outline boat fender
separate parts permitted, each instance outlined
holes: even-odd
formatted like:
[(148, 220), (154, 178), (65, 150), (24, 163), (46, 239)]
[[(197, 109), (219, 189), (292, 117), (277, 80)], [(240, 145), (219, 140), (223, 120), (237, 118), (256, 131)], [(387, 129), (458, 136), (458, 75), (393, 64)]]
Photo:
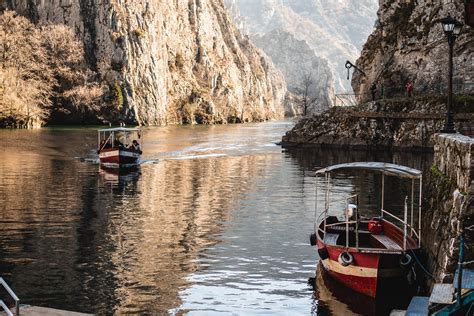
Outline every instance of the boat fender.
[(321, 260), (325, 260), (329, 258), (329, 254), (327, 248), (325, 247), (318, 249), (318, 254)]
[(406, 253), (400, 257), (400, 264), (402, 267), (406, 267), (410, 266), (413, 261), (413, 257)]
[(341, 265), (346, 266), (347, 266), (353, 263), (353, 256), (348, 252), (342, 252), (339, 256), (338, 261)]
[(315, 246), (316, 244), (317, 239), (316, 237), (316, 233), (312, 233), (311, 235), (310, 233), (310, 242), (311, 246)]

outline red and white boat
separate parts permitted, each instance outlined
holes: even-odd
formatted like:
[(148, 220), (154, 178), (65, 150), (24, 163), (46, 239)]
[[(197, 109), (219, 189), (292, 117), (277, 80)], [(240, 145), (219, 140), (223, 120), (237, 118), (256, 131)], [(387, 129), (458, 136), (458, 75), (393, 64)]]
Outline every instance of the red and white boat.
[[(375, 298), (382, 284), (386, 285), (399, 284), (406, 276), (413, 261), (414, 252), (421, 247), (421, 198), (422, 172), (408, 167), (393, 164), (377, 162), (356, 162), (330, 166), (317, 171), (316, 176), (325, 176), (325, 201), (324, 210), (319, 214), (316, 206), (316, 214), (315, 231), (310, 238), (311, 244), (316, 245), (322, 265), (332, 277), (355, 291)], [(343, 209), (335, 207), (336, 203), (331, 204), (331, 175), (336, 172), (344, 170), (377, 172), (382, 174), (381, 181), (381, 201), (380, 216), (373, 218), (365, 218), (361, 216), (358, 205), (358, 195), (353, 195), (343, 201), (344, 205)], [(403, 216), (397, 216), (384, 209), (385, 176), (393, 176), (406, 179), (411, 181), (411, 196), (405, 198), (403, 212)], [(414, 198), (418, 199), (415, 211)]]
[(141, 141), (141, 130), (137, 128), (125, 128), (122, 127), (118, 128), (102, 129), (98, 131), (98, 149), (99, 159), (101, 164), (107, 167), (117, 168), (126, 167), (134, 167), (139, 165), (140, 159), (142, 152), (140, 143)]

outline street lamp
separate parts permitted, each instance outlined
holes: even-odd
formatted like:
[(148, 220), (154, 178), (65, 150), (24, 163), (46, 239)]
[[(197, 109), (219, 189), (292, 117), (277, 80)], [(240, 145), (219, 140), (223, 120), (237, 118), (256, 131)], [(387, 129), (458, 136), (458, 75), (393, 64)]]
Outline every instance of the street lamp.
[(450, 16), (449, 16), (440, 20), (445, 34), (446, 34), (448, 41), (449, 49), (448, 72), (448, 100), (446, 117), (446, 121), (441, 133), (455, 133), (452, 109), (452, 89), (453, 67), (453, 48), (455, 40), (462, 30), (463, 24)]

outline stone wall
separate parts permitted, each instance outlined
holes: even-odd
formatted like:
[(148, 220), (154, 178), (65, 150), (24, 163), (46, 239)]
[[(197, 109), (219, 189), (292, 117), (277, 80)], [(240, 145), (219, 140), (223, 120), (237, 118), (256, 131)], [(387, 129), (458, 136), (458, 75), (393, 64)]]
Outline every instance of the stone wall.
[(458, 134), (439, 134), (435, 139), (435, 149), (434, 163), (442, 173), (443, 173), (453, 180), (461, 191), (468, 193), (474, 193), (474, 138), (469, 137)]
[(439, 134), (435, 136), (434, 155), (434, 164), (425, 186), (425, 212), (423, 216), (422, 231), (422, 243), (428, 254), (428, 267), (433, 273), (435, 282), (450, 282), (457, 265), (459, 250), (459, 236), (463, 230), (467, 247), (465, 261), (474, 260), (474, 238), (473, 230), (468, 230), (474, 223), (474, 138), (455, 134)]

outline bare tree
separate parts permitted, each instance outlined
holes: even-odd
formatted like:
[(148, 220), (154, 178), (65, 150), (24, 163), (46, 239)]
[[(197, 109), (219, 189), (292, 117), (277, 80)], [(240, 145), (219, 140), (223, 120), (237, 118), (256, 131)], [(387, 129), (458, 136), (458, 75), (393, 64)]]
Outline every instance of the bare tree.
[(305, 117), (315, 106), (317, 98), (312, 92), (315, 83), (311, 73), (304, 73), (301, 77), (300, 83), (299, 87), (295, 89), (298, 95), (298, 99), (297, 103), (298, 107), (301, 111), (301, 112)]

